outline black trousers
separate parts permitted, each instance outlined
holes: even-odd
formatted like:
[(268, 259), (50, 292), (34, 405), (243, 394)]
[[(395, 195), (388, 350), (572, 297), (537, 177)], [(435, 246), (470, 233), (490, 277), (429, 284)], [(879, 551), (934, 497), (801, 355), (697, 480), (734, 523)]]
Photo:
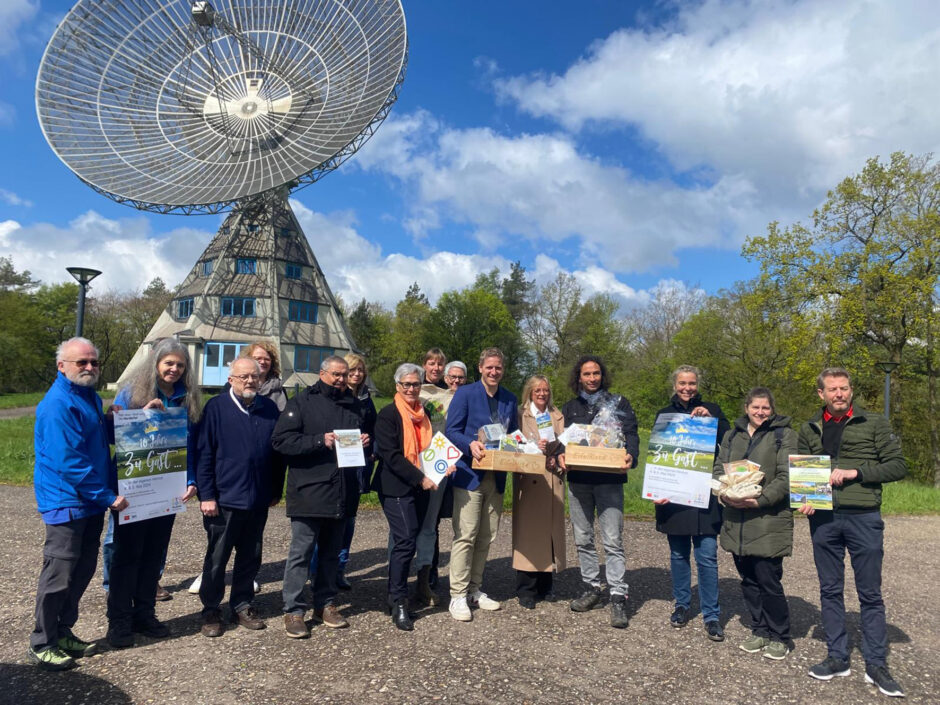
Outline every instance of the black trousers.
[(268, 507), (252, 510), (236, 509), (218, 506), (219, 515), (212, 517), (202, 516), (208, 540), (199, 595), (203, 605), (203, 616), (218, 612), (224, 595), (226, 566), (234, 549), (235, 555), (229, 605), (233, 614), (249, 606), (254, 598), (253, 582), (261, 566), (262, 556), (263, 534), (268, 516)]
[(867, 664), (885, 665), (887, 654), (887, 633), (885, 608), (881, 591), (884, 523), (879, 511), (858, 514), (818, 511), (809, 518), (815, 562), (819, 579), (822, 623), (826, 635), (829, 655), (844, 660), (849, 660), (850, 647), (846, 627), (846, 615), (844, 601), (844, 557), (847, 549), (850, 556), (860, 608), (861, 650)]
[(155, 595), (164, 559), (171, 536), (175, 515), (171, 514), (122, 525), (115, 519), (112, 562), (110, 571), (107, 614), (110, 623), (121, 623), (122, 628), (130, 626), (129, 622), (139, 622), (155, 617)]
[(547, 594), (551, 592), (553, 583), (553, 575), (551, 571), (528, 571), (516, 570), (516, 593), (518, 597), (531, 597), (534, 599), (544, 598)]
[(96, 570), (100, 538), (103, 524), (103, 514), (54, 525), (46, 525), (46, 538), (43, 550), (43, 564), (39, 578), (36, 594), (35, 627), (30, 636), (30, 644), (36, 652), (56, 645), (59, 638), (67, 635), (78, 619), (78, 604)]
[(769, 558), (753, 556), (740, 556), (732, 554), (735, 565), (741, 577), (742, 594), (751, 619), (751, 628), (754, 635), (785, 643), (790, 641), (790, 620), (788, 603), (781, 583), (783, 558)]
[(389, 525), (391, 548), (389, 559), (388, 586), (387, 588), (389, 605), (401, 600), (408, 597), (407, 581), (416, 548), (416, 539), (422, 525), (427, 508), (427, 491), (399, 497), (381, 497), (382, 507)]

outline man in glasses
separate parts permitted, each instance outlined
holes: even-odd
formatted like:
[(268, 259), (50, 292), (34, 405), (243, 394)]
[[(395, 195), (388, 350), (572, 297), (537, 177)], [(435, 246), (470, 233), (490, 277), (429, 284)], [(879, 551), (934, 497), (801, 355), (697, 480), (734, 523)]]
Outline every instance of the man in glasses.
[(239, 358), (230, 363), (229, 391), (213, 398), (206, 404), (199, 432), (196, 474), (201, 510), (208, 543), (199, 593), (203, 606), (202, 634), (207, 637), (219, 637), (223, 631), (220, 607), (225, 588), (225, 568), (233, 549), (235, 553), (232, 585), (230, 593), (231, 622), (251, 630), (264, 629), (265, 623), (253, 612), (254, 578), (261, 566), (262, 539), (269, 508), (280, 500), (284, 478), (284, 462), (271, 446), (271, 438), (280, 412), (273, 401), (257, 394), (260, 383), (260, 366), (253, 358)]
[(353, 512), (358, 501), (358, 487), (337, 464), (335, 430), (360, 429), (363, 448), (368, 447), (373, 428), (361, 428), (360, 401), (347, 388), (348, 365), (342, 357), (328, 356), (321, 364), (318, 381), (289, 400), (276, 426), (272, 442), (275, 449), (283, 455), (289, 464), (286, 494), (286, 511), (291, 523), (291, 539), (283, 580), (284, 619), (287, 637), (306, 638), (310, 633), (303, 618), (309, 606), (303, 596), (314, 546), (318, 547), (319, 558), (313, 593), (314, 621), (332, 628), (348, 627), (348, 622), (335, 606), (339, 560), (347, 516)]
[(108, 483), (110, 461), (109, 438), (113, 436), (113, 424), (103, 413), (101, 400), (94, 390), (100, 374), (98, 351), (89, 340), (78, 337), (62, 342), (56, 353), (58, 375), (36, 411), (34, 489), (38, 507), (46, 528), (42, 567), (36, 594), (35, 627), (30, 637), (29, 655), (45, 670), (64, 670), (74, 667), (75, 659), (93, 654), (96, 646), (77, 637), (70, 631), (77, 620), (79, 602), (96, 568), (104, 511), (110, 508), (119, 511), (129, 506), (124, 497), (118, 496)]

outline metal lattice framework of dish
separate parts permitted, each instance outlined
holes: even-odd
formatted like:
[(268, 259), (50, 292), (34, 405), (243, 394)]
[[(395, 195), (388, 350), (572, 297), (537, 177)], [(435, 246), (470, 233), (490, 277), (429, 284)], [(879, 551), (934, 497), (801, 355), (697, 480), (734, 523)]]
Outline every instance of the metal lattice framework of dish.
[(221, 212), (285, 186), (291, 188), (312, 183), (347, 160), (375, 131), (397, 99), (407, 63), (407, 34), (401, 0), (214, 0), (79, 0), (60, 24), (46, 48), (37, 79), (37, 110), (44, 135), (59, 158), (89, 186), (116, 201), (154, 212)]

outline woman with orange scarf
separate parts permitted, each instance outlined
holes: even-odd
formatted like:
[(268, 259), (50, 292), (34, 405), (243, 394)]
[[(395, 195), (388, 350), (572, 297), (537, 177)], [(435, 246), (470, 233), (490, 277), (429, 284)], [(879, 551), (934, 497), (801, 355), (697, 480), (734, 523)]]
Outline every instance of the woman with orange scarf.
[[(411, 631), (414, 625), (408, 608), (407, 583), (411, 562), (416, 550), (416, 541), (428, 504), (428, 491), (436, 486), (420, 470), (420, 454), (430, 443), (432, 435), (431, 425), (420, 402), (420, 391), (424, 376), (423, 369), (417, 365), (406, 363), (399, 366), (395, 372), (396, 392), (393, 403), (382, 409), (377, 418), (375, 432), (379, 463), (372, 485), (378, 493), (389, 527), (392, 543), (390, 554), (388, 581), (388, 607), (394, 624), (401, 630)], [(450, 467), (448, 475), (456, 468)]]

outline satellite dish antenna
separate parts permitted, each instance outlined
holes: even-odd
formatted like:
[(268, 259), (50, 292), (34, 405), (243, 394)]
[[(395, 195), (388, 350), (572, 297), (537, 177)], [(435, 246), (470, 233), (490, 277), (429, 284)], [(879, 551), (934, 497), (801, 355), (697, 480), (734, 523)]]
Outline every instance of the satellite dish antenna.
[(292, 189), (314, 182), (349, 158), (377, 129), (398, 97), (407, 62), (407, 36), (401, 0), (79, 0), (56, 30), (44, 53), (37, 80), (37, 110), (44, 135), (59, 158), (85, 183), (115, 201), (153, 212), (210, 213), (232, 211), (174, 294), (174, 300), (159, 317), (123, 375), (145, 357), (154, 340), (172, 335), (185, 342), (200, 365), (199, 380), (203, 386), (223, 385), (228, 363), (249, 340), (267, 340), (279, 347), (285, 384), (311, 384), (324, 357), (355, 348), (332, 291), (286, 198)]
[(56, 30), (44, 53), (37, 80), (37, 109), (44, 136), (60, 159), (86, 184), (116, 201), (154, 212), (213, 213), (260, 204), (268, 194), (283, 199), (288, 190), (316, 181), (355, 153), (383, 121), (398, 96), (407, 61), (406, 23), (399, 0), (79, 0)]

